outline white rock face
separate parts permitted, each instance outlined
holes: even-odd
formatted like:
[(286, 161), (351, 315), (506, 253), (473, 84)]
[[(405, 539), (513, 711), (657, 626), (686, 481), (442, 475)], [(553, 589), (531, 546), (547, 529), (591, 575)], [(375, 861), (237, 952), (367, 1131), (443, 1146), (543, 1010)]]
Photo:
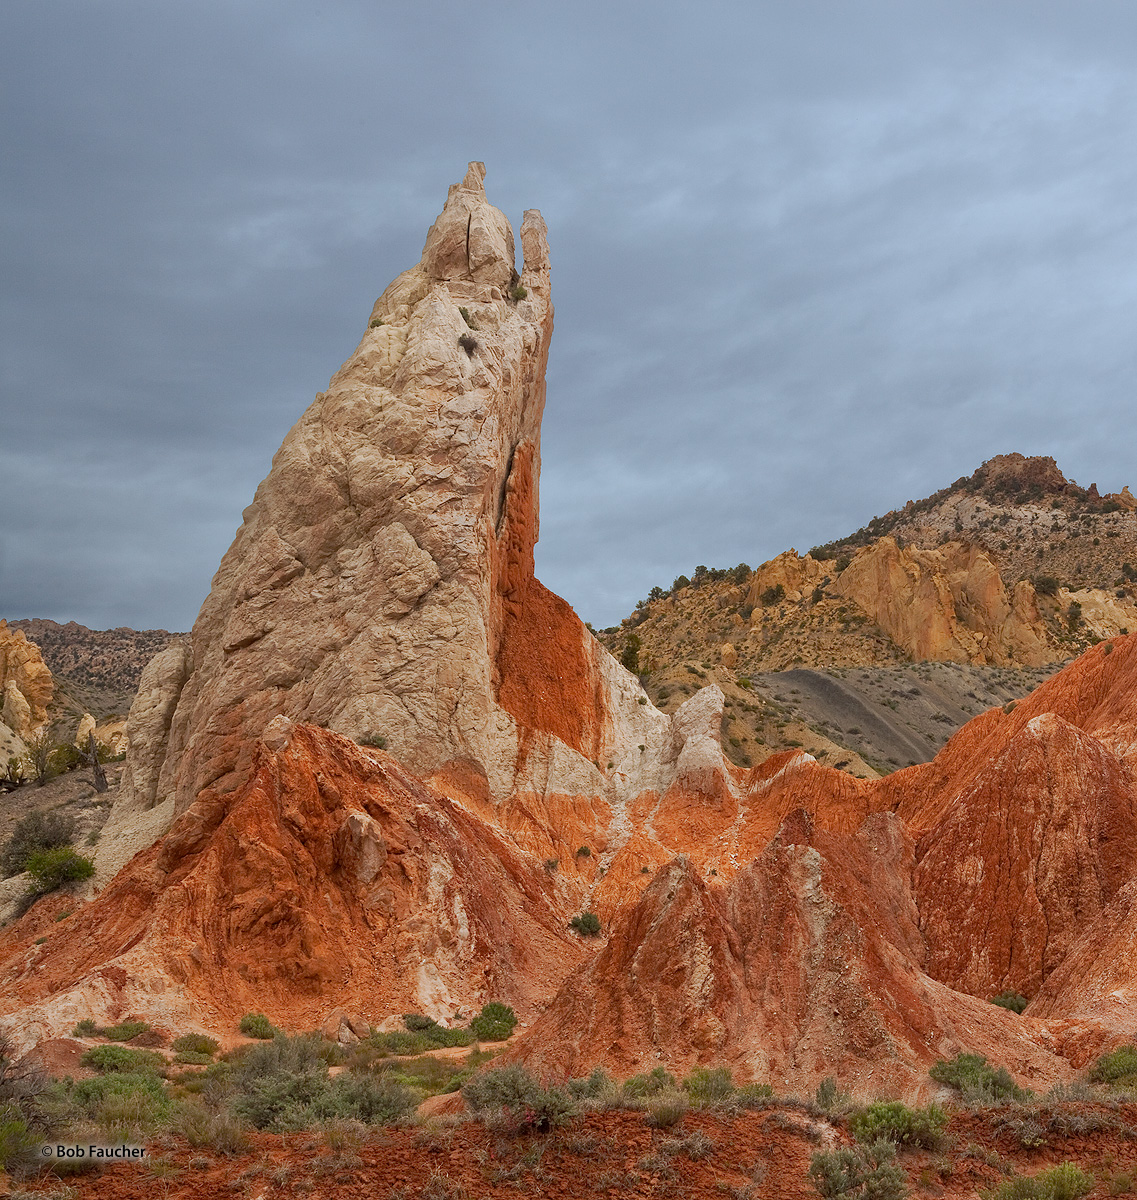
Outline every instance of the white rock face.
[[(129, 720), (130, 752), (118, 822), (119, 850), (101, 856), (108, 868), (133, 843), (142, 813), (148, 833), (202, 796), (223, 797), (247, 780), (258, 744), (275, 737), (276, 720), (319, 724), (355, 738), (371, 733), (411, 770), (437, 779), (478, 777), (491, 803), (523, 791), (611, 797), (613, 787), (665, 787), (677, 768), (669, 719), (648, 704), (640, 684), (599, 646), (570, 609), (533, 579), (545, 368), (553, 321), (546, 228), (538, 211), (526, 212), (520, 231), (525, 264), (517, 273), (510, 222), (484, 197), (484, 167), (475, 163), (450, 193), (417, 265), (397, 278), (376, 302), (358, 348), (286, 436), (221, 565), (193, 630), (190, 648), (171, 647), (149, 665)], [(364, 865), (363, 830), (344, 834)], [(696, 773), (706, 776), (709, 764), (701, 753)]]

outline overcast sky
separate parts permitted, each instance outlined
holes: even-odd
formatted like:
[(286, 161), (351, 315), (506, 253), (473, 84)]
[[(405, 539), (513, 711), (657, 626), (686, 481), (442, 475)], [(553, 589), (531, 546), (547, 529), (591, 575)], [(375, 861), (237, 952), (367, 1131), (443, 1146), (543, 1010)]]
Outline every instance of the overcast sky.
[(699, 565), (732, 566), (832, 539), (1009, 451), (1053, 455), (1070, 478), (1111, 491), (1133, 483), (1137, 286), (1137, 5), (1127, 0), (1005, 2), (747, 0), (737, 3), (367, 2), (6, 0), (0, 8), (0, 314), (0, 615), (187, 630), (281, 438), (356, 345), (375, 296), (420, 255), (426, 231), (471, 158), (487, 162), (487, 195), (518, 226), (524, 208), (540, 208), (549, 224), (556, 315), (544, 429), (539, 577), (596, 625), (614, 624), (642, 595)]

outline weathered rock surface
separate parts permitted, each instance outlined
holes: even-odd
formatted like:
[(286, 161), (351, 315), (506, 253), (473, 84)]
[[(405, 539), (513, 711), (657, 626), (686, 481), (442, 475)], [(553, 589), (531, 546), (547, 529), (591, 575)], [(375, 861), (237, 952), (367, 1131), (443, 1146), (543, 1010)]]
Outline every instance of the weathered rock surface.
[(111, 1021), (130, 1011), (167, 1027), (188, 1021), (228, 1030), (245, 1011), (260, 1010), (289, 1029), (318, 1027), (338, 1008), (377, 1022), (393, 1012), (420, 1011), (446, 1019), (457, 1006), (500, 998), (528, 1015), (582, 956), (556, 901), (558, 881), (494, 827), (423, 785), (385, 753), (363, 749), (329, 731), (277, 721), (256, 749), (253, 776), (225, 805), (213, 797), (192, 805), (163, 839), (135, 858), (95, 900), (72, 915), (62, 936), (40, 945), (34, 910), (0, 939), (0, 1002), (7, 1017), (0, 1024), (23, 1048), (49, 1036), (63, 1036), (81, 1015)]
[(1054, 651), (1040, 631), (1033, 586), (1026, 580), (1018, 582), (1009, 596), (995, 563), (972, 544), (949, 543), (937, 549), (900, 548), (893, 539), (885, 537), (858, 553), (833, 586), (839, 594), (855, 602), (893, 641), (915, 659), (1007, 664), (1013, 662), (1036, 665), (1052, 660)]
[(597, 645), (568, 606), (532, 579), (545, 367), (552, 322), (546, 232), (538, 212), (527, 213), (520, 227), (525, 266), (518, 277), (509, 222), (485, 200), (482, 165), (473, 163), (429, 233), (421, 263), (395, 280), (377, 302), (360, 346), (286, 438), (214, 580), (192, 635), (191, 661), (168, 726), (132, 713), (131, 753), (140, 763), (129, 782), (143, 806), (170, 801), (183, 812), (203, 789), (230, 794), (248, 777), (256, 735), (277, 712), (357, 737), (373, 732), (412, 769), (462, 775), (471, 763), (495, 801), (535, 783), (541, 792), (604, 793), (604, 762), (626, 760), (631, 746), (664, 740), (666, 721), (637, 704), (641, 689)]
[(34, 642), (30, 642), (22, 630), (10, 628), (6, 620), (0, 619), (0, 692), (3, 696), (0, 718), (21, 739), (30, 738), (46, 724), (54, 689), (52, 676)]
[(802, 1087), (834, 1074), (860, 1094), (927, 1092), (927, 1065), (965, 1049), (1013, 1060), (1022, 1076), (1044, 1086), (1065, 1073), (1064, 1063), (1034, 1043), (1014, 1017), (933, 981), (918, 968), (924, 951), (914, 902), (905, 884), (913, 847), (895, 816), (873, 816), (855, 835), (824, 833), (801, 812), (791, 815), (756, 860), (724, 887), (709, 885), (685, 858), (677, 859), (659, 874), (634, 909), (620, 918), (604, 951), (569, 977), (555, 1001), (510, 1054), (548, 1072), (581, 1074), (600, 1064), (624, 1076), (665, 1062), (683, 1070), (699, 1063), (729, 1063), (737, 1076)]
[(1137, 847), (1137, 802), (1125, 766), (1095, 738), (1049, 712), (1032, 718), (962, 794), (922, 840), (913, 884), (929, 949), (928, 973), (957, 989), (985, 997), (1009, 988), (1032, 998), (1051, 971), (1062, 961), (1078, 934), (1094, 922), (1132, 876)]

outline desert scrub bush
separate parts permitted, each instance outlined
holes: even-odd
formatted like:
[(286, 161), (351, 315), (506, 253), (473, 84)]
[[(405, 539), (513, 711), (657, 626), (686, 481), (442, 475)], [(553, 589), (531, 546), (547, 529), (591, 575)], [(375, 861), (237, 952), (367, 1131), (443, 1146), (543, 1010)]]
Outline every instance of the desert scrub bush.
[(1004, 1100), (1020, 1101), (1029, 1097), (1030, 1092), (1019, 1087), (1004, 1067), (992, 1068), (984, 1056), (962, 1053), (951, 1060), (944, 1060), (933, 1064), (929, 1071), (930, 1078), (960, 1091), (963, 1100), (970, 1103), (994, 1103)]
[(569, 925), (574, 931), (582, 936), (595, 937), (599, 935), (601, 930), (601, 924), (598, 916), (594, 912), (585, 911), (570, 920)]
[(329, 1086), (328, 1063), (339, 1059), (339, 1049), (316, 1034), (291, 1037), (282, 1034), (269, 1041), (241, 1047), (230, 1056), (227, 1063), (217, 1064), (208, 1071), (228, 1100), (234, 1114), (257, 1128), (276, 1131), (293, 1130), (308, 1127), (319, 1119), (318, 1103), (324, 1098)]
[(1137, 1084), (1137, 1045), (1126, 1044), (1097, 1059), (1089, 1071), (1090, 1082), (1105, 1084), (1112, 1087), (1131, 1087)]
[(720, 1104), (730, 1099), (735, 1094), (730, 1070), (726, 1068), (694, 1068), (683, 1082), (682, 1086), (695, 1107), (706, 1107)]
[(518, 1022), (517, 1018), (512, 1007), (496, 1002), (490, 1002), (483, 1006), (478, 1015), (471, 1020), (469, 1029), (481, 1041), (505, 1041), (511, 1036)]
[(849, 1093), (840, 1090), (835, 1077), (830, 1076), (823, 1079), (818, 1085), (815, 1091), (814, 1102), (818, 1108), (826, 1113), (831, 1114), (841, 1109), (847, 1108), (850, 1103), (851, 1098)]
[(947, 1122), (947, 1114), (934, 1103), (923, 1109), (910, 1108), (902, 1102), (875, 1102), (856, 1112), (849, 1118), (849, 1128), (858, 1142), (869, 1144), (883, 1139), (901, 1146), (917, 1146), (934, 1150), (943, 1146), (943, 1129)]
[(648, 1126), (660, 1129), (672, 1129), (683, 1119), (690, 1107), (690, 1098), (686, 1092), (677, 1089), (659, 1092), (646, 1100), (646, 1113), (644, 1120)]
[(111, 1041), (122, 1042), (130, 1042), (151, 1031), (151, 1027), (147, 1021), (126, 1021), (109, 1027), (100, 1027), (97, 1032), (101, 1036)]
[(372, 1073), (383, 1077), (387, 1081), (403, 1085), (414, 1090), (419, 1098), (457, 1091), (487, 1061), (493, 1057), (492, 1053), (472, 1049), (462, 1061), (438, 1058), (428, 1054), (405, 1060), (397, 1064), (386, 1064)]
[(331, 1080), (330, 1084), (313, 1105), (313, 1114), (323, 1121), (358, 1121), (370, 1126), (394, 1123), (407, 1117), (419, 1103), (420, 1095), (402, 1083), (383, 1075), (354, 1074), (346, 1072)]
[(527, 289), (518, 282), (509, 289), (509, 297), (515, 303), (526, 298), (528, 294)]
[(195, 1033), (183, 1034), (172, 1042), (172, 1049), (179, 1054), (191, 1054), (204, 1055), (212, 1059), (220, 1048), (219, 1043), (214, 1039), (204, 1034)]
[(172, 1131), (182, 1136), (192, 1148), (208, 1148), (222, 1154), (233, 1155), (240, 1153), (248, 1147), (247, 1127), (226, 1108), (209, 1108), (197, 1101), (188, 1101), (181, 1104), (174, 1113), (171, 1123)]
[(35, 888), (41, 893), (54, 891), (65, 883), (89, 879), (94, 873), (94, 864), (92, 860), (80, 854), (70, 846), (59, 846), (54, 848), (39, 850), (29, 855), (25, 863), (25, 869), (32, 877)]
[(239, 1032), (248, 1037), (263, 1040), (271, 1040), (281, 1033), (269, 1020), (263, 1013), (247, 1013), (241, 1019), (238, 1026)]
[(769, 1083), (750, 1083), (742, 1085), (735, 1090), (734, 1102), (740, 1107), (746, 1109), (759, 1109), (767, 1107), (774, 1099), (774, 1089)]
[(385, 750), (388, 744), (388, 740), (386, 736), (377, 733), (373, 731), (367, 731), (357, 739), (357, 744), (369, 747)]
[(676, 1078), (660, 1066), (655, 1068), (649, 1073), (639, 1074), (631, 1077), (624, 1082), (621, 1089), (623, 1096), (635, 1100), (645, 1099), (665, 1091), (678, 1091), (679, 1087)]
[(167, 1066), (164, 1056), (156, 1052), (119, 1045), (101, 1045), (87, 1050), (81, 1057), (81, 1065), (89, 1067), (102, 1074), (111, 1073), (147, 1073), (160, 1074)]
[(473, 1111), (484, 1114), (496, 1111), (508, 1115), (510, 1126), (520, 1132), (530, 1128), (544, 1132), (568, 1119), (574, 1111), (573, 1101), (567, 1090), (555, 1086), (545, 1087), (521, 1065), (511, 1065), (482, 1073), (464, 1084), (461, 1090), (463, 1097)]
[(1074, 1163), (1066, 1162), (1036, 1175), (1019, 1177), (1004, 1182), (997, 1190), (979, 1193), (987, 1200), (1077, 1200), (1091, 1191), (1095, 1182), (1093, 1176), (1083, 1171)]
[(895, 1146), (889, 1141), (881, 1139), (870, 1144), (818, 1152), (812, 1155), (808, 1172), (811, 1182), (820, 1196), (840, 1200), (847, 1198), (861, 1200), (903, 1200), (908, 1194), (906, 1175), (895, 1163)]
[[(1027, 998), (1016, 991), (1008, 989), (990, 998), (990, 1003), (1018, 1014), (1022, 1013), (1029, 1002)], [(1003, 711), (1007, 711), (1006, 705)], [(1013, 710), (1013, 703), (1010, 708)]]
[(612, 1097), (617, 1091), (617, 1086), (610, 1076), (601, 1068), (595, 1068), (589, 1076), (569, 1080), (566, 1086), (574, 1100), (597, 1100), (603, 1097)]
[(66, 1095), (78, 1114), (100, 1124), (124, 1125), (129, 1122), (135, 1128), (153, 1128), (164, 1120), (171, 1112), (171, 1101), (161, 1079), (153, 1072), (125, 1072), (114, 1071), (76, 1082)]
[(84, 1018), (77, 1023), (72, 1032), (72, 1037), (93, 1037), (99, 1035), (100, 1029), (96, 1022), (90, 1018)]
[(0, 855), (0, 876), (5, 878), (24, 872), (29, 857), (40, 852), (70, 845), (75, 831), (75, 821), (64, 814), (39, 811), (27, 814), (17, 822)]
[(458, 344), (466, 353), (469, 358), (472, 358), (478, 346), (477, 340), (469, 333), (464, 333), (458, 339)]

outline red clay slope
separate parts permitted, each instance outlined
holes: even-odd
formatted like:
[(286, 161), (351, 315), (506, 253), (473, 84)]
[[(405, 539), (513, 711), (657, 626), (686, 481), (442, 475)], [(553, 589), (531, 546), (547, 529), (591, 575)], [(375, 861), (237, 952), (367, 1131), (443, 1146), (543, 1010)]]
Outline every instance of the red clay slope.
[(911, 867), (912, 845), (895, 817), (878, 814), (853, 835), (820, 830), (801, 812), (791, 815), (757, 860), (724, 886), (709, 886), (682, 857), (658, 875), (633, 909), (618, 920), (602, 954), (574, 971), (549, 1009), (510, 1054), (549, 1074), (573, 1076), (600, 1064), (622, 1075), (664, 1064), (683, 1069), (698, 1063), (729, 1064), (738, 1076), (802, 1088), (833, 1074), (862, 1095), (928, 1090), (927, 1065), (965, 1049), (1014, 1063), (1021, 1077), (1045, 1086), (1066, 1072), (1065, 1064), (1035, 1043), (1023, 1021), (994, 1006), (948, 990), (918, 969), (924, 949), (906, 880)]
[(244, 1012), (258, 1009), (287, 1028), (312, 1028), (339, 1005), (376, 1021), (394, 1012), (425, 1010), (441, 1016), (481, 1000), (503, 999), (527, 1014), (549, 995), (582, 954), (566, 928), (548, 874), (497, 830), (428, 788), (388, 756), (312, 726), (289, 727), (281, 718), (256, 750), (254, 776), (226, 805), (198, 803), (158, 843), (132, 861), (102, 894), (35, 946), (40, 930), (34, 911), (0, 941), (0, 993), (6, 1013), (34, 1004), (13, 1023), (25, 1040), (85, 1015), (115, 1019), (127, 1010), (167, 1024), (193, 1012), (206, 1027), (226, 1027)]

